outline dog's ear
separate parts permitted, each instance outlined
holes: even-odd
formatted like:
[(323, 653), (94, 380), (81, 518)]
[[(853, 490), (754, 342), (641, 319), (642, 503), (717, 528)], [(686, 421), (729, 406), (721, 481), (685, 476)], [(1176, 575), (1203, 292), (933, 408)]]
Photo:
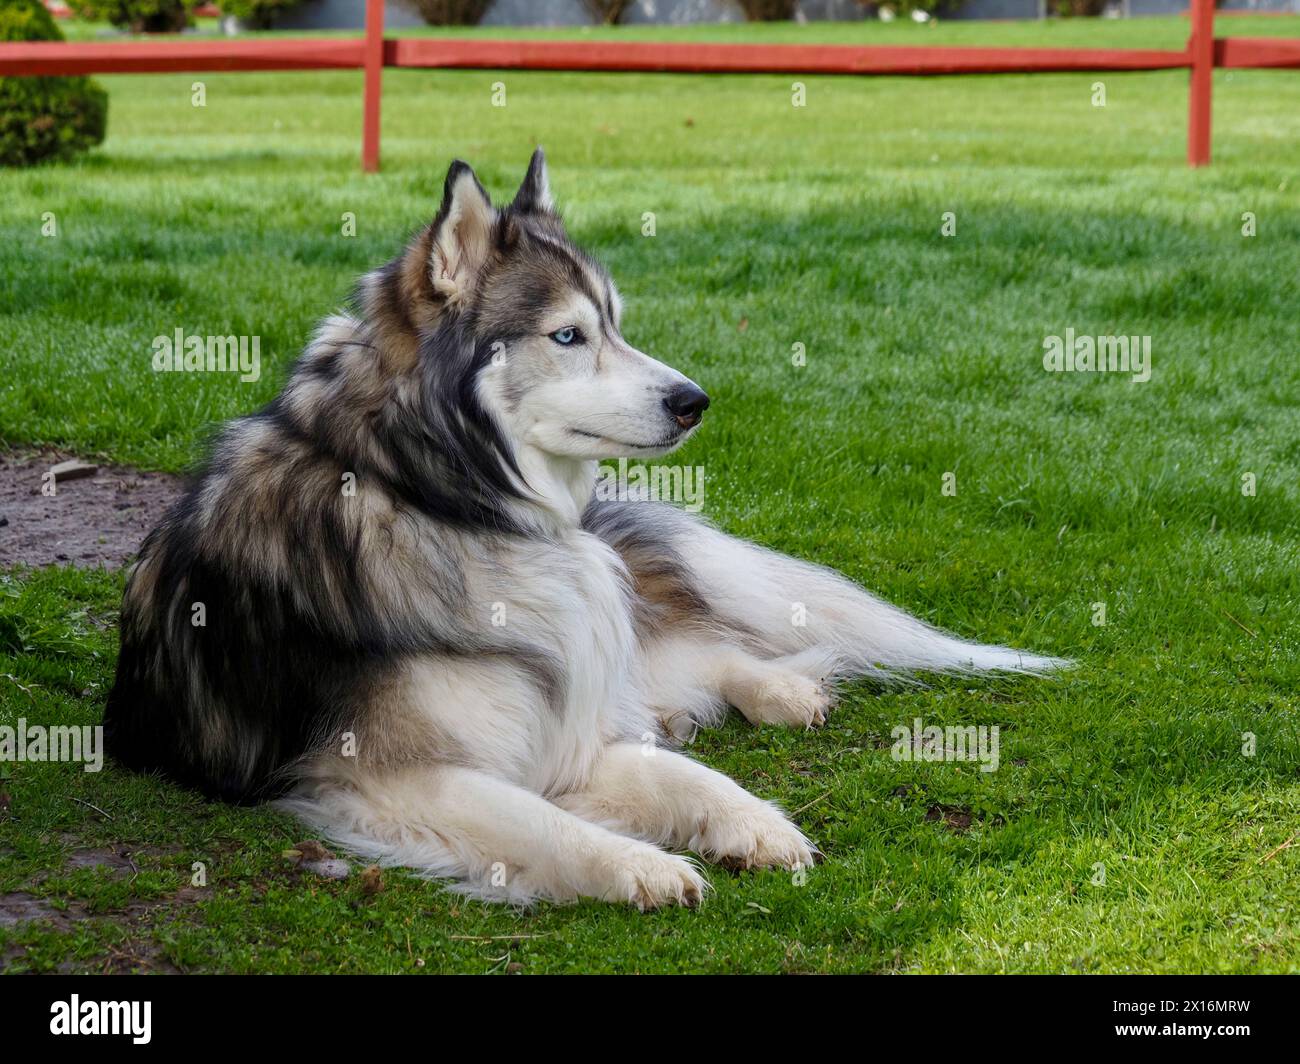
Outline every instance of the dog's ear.
[(496, 214), (486, 192), (469, 165), (457, 159), (450, 167), (445, 181), (443, 201), (433, 227), (432, 247), (429, 258), (429, 270), (434, 289), (446, 298), (448, 305), (454, 305), (464, 300), (489, 256)]
[(538, 147), (533, 154), (525, 177), (512, 203), (512, 208), (519, 213), (547, 213), (553, 211), (554, 205), (551, 195), (545, 155), (541, 147)]

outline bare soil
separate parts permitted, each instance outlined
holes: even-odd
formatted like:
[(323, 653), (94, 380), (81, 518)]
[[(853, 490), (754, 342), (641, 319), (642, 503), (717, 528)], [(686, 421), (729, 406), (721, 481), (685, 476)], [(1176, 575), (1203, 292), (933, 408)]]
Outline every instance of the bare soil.
[(53, 496), (42, 492), (49, 469), (69, 456), (51, 453), (25, 454), (0, 452), (0, 568), (21, 565), (36, 567), (66, 565), (88, 568), (119, 568), (129, 563), (146, 535), (182, 491), (181, 477), (101, 464), (93, 476), (56, 481)]

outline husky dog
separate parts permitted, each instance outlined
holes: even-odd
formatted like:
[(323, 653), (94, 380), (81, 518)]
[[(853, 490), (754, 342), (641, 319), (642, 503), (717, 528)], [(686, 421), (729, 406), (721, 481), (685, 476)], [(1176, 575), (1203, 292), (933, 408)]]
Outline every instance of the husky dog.
[[(1059, 661), (962, 641), (927, 626), (830, 571), (738, 541), (669, 504), (593, 499), (600, 459), (665, 455), (694, 433), (710, 400), (695, 382), (630, 345), (620, 333), (621, 299), (605, 269), (571, 242), (553, 205), (540, 149), (512, 203), (495, 209), (469, 165), (452, 164), (438, 213), (401, 254), (360, 281), (355, 312), (326, 319), (272, 404), (225, 426), (205, 471), (145, 542), (124, 594), (119, 666), (104, 718), (110, 753), (130, 768), (159, 771), (226, 801), (277, 799), (327, 838), (365, 858), (455, 880), (467, 894), (512, 902), (589, 897), (650, 907), (698, 902), (707, 884), (683, 849), (728, 866), (797, 869), (812, 864), (816, 848), (776, 807), (670, 746), (694, 725), (716, 723), (731, 705), (753, 723), (812, 727), (825, 721), (834, 678), (907, 672), (1048, 671)], [(804, 603), (807, 623), (792, 625), (792, 603)]]

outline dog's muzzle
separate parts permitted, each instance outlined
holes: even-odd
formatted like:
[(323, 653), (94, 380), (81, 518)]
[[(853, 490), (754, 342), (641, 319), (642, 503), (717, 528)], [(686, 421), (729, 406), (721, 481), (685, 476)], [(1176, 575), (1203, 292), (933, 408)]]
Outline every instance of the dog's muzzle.
[(709, 396), (700, 388), (692, 382), (687, 382), (678, 386), (663, 400), (664, 405), (677, 423), (683, 429), (689, 429), (700, 423), (703, 413), (710, 404)]

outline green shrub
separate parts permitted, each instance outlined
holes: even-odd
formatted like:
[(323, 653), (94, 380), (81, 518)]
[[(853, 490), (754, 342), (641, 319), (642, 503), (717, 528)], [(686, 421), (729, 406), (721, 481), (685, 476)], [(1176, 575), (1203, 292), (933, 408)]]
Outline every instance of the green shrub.
[(1106, 0), (1053, 0), (1052, 7), (1056, 14), (1062, 17), (1087, 16), (1097, 16), (1101, 15), (1106, 5)]
[(771, 21), (790, 20), (794, 18), (797, 6), (797, 0), (740, 0), (740, 5), (747, 20), (752, 21)]
[(198, 0), (69, 0), (71, 7), (83, 18), (98, 21), (107, 21), (115, 26), (126, 28), (135, 33), (179, 32), (189, 24), (189, 11), (197, 4)]
[(610, 25), (617, 25), (625, 11), (631, 6), (632, 0), (584, 0), (585, 6), (592, 17), (603, 24)]
[[(104, 140), (107, 110), (107, 93), (87, 77), (73, 77), (0, 77), (0, 166), (24, 166), (44, 160), (66, 159)], [(0, 42), (59, 40), (64, 38), (40, 0), (0, 0)]]
[(480, 21), (492, 0), (403, 0), (407, 5), (415, 9), (429, 25), (475, 25)]
[(302, 0), (221, 0), (220, 7), (223, 14), (237, 18), (244, 24), (261, 29), (270, 29), (277, 15), (298, 5)]

